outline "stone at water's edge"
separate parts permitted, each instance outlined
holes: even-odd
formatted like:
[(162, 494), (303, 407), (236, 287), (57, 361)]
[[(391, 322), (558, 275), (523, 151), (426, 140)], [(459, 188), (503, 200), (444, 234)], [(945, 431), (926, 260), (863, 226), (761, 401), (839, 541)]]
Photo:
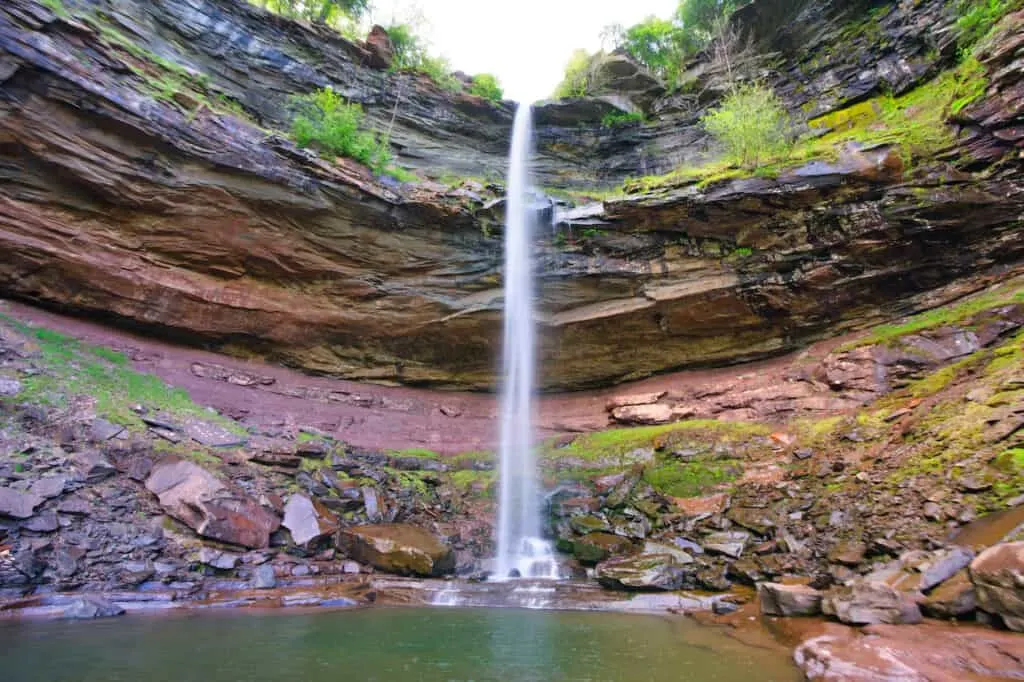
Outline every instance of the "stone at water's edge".
[(837, 682), (963, 682), (973, 680), (1020, 679), (1021, 662), (1024, 658), (1024, 636), (964, 624), (954, 625), (927, 623), (914, 627), (875, 625), (859, 629), (832, 624), (825, 625), (824, 633), (810, 638), (797, 647), (793, 658), (809, 680)]
[(85, 620), (118, 616), (124, 614), (125, 610), (119, 606), (99, 597), (86, 596), (77, 599), (64, 609), (63, 618)]
[(426, 577), (438, 577), (455, 572), (455, 556), (452, 550), (432, 534), (420, 528), (405, 524), (380, 524), (359, 526), (342, 530), (337, 535), (338, 548), (356, 561), (370, 565), (379, 570), (400, 575), (414, 575)]
[(613, 589), (642, 590), (656, 590), (669, 591), (681, 589), (684, 585), (686, 577), (683, 563), (677, 560), (675, 554), (644, 554), (634, 557), (611, 559), (597, 566), (597, 579), (602, 586)]
[(256, 549), (268, 547), (270, 534), (279, 528), (281, 523), (277, 516), (259, 505), (255, 500), (242, 493), (230, 489), (212, 473), (194, 463), (171, 456), (162, 460), (155, 465), (146, 481), (146, 488), (157, 495), (161, 504), (167, 513), (190, 527), (202, 536), (228, 543)]
[(333, 534), (339, 530), (339, 524), (334, 514), (319, 501), (300, 494), (294, 494), (289, 498), (284, 510), (284, 519), (282, 525), (289, 530), (295, 543), (300, 546), (307, 547)]
[(1024, 542), (1013, 542), (994, 546), (981, 553), (970, 565), (970, 575), (976, 591), (978, 607), (986, 612), (998, 615), (1010, 630), (1024, 632)]
[(787, 617), (796, 616), (812, 616), (820, 614), (823, 595), (820, 591), (806, 585), (790, 585), (774, 583), (762, 583), (757, 586), (761, 610), (763, 614)]
[(576, 539), (572, 542), (572, 553), (583, 565), (593, 565), (611, 556), (631, 553), (634, 549), (632, 543), (626, 538), (606, 532), (593, 532)]
[(913, 624), (922, 622), (922, 616), (919, 608), (911, 596), (892, 587), (887, 584), (860, 579), (849, 585), (835, 588), (826, 593), (822, 601), (822, 612), (832, 616), (844, 623), (856, 625), (889, 624)]

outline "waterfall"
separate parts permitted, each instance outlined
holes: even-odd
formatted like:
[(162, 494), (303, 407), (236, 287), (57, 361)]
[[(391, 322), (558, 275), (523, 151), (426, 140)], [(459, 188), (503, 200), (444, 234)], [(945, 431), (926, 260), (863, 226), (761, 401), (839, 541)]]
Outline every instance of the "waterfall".
[(504, 323), (499, 457), (500, 461), (500, 485), (497, 535), (496, 580), (517, 576), (525, 578), (558, 578), (558, 569), (550, 544), (541, 538), (540, 495), (533, 449), (533, 400), (535, 372), (535, 333), (533, 315), (533, 299), (532, 234), (536, 215), (530, 204), (530, 184), (529, 163), (532, 150), (532, 112), (530, 104), (522, 104), (517, 108), (512, 138), (506, 204), (504, 293)]

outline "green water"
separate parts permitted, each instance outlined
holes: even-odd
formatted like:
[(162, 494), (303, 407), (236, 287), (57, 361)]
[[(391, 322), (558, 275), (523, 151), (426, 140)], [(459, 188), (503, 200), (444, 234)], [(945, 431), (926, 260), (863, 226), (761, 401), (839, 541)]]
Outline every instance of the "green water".
[(792, 682), (800, 678), (785, 652), (744, 646), (713, 628), (699, 627), (679, 617), (667, 617), (512, 610), (414, 609), (378, 608), (358, 611), (268, 615), (248, 613), (126, 617), (96, 622), (0, 622), (0, 678), (5, 682), (357, 682), (422, 682), (547, 681), (598, 682), (639, 681)]

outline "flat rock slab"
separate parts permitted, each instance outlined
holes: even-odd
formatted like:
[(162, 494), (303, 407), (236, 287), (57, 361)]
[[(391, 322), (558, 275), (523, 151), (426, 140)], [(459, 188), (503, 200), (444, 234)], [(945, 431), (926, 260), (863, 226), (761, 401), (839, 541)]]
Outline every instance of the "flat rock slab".
[(36, 508), (44, 501), (42, 497), (31, 493), (22, 493), (9, 488), (0, 488), (0, 516), (6, 516), (19, 519), (27, 519), (33, 516)]
[(824, 632), (802, 643), (795, 651), (794, 659), (809, 680), (842, 680), (846, 682), (977, 682), (1000, 679), (1021, 679), (1021, 662), (1024, 658), (1024, 636), (966, 624), (951, 625), (932, 623), (913, 626), (873, 625), (860, 630), (828, 623)]
[(234, 433), (219, 425), (195, 419), (191, 419), (183, 423), (183, 430), (192, 440), (209, 447), (237, 447), (244, 446), (247, 442), (247, 438)]

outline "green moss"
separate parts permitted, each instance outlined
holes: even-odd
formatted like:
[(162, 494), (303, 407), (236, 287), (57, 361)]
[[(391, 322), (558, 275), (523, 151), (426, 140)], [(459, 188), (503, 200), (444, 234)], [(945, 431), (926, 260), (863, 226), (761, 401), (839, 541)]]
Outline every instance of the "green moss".
[(714, 488), (721, 484), (734, 480), (742, 473), (742, 467), (737, 463), (715, 463), (695, 462), (689, 463), (667, 462), (657, 466), (645, 468), (643, 479), (661, 493), (674, 497), (695, 497), (707, 494)]
[(899, 97), (884, 94), (811, 120), (807, 124), (818, 132), (798, 140), (795, 144), (773, 156), (761, 158), (755, 168), (746, 168), (724, 161), (717, 161), (698, 167), (679, 168), (667, 174), (627, 180), (622, 187), (626, 194), (648, 193), (694, 183), (701, 188), (727, 180), (755, 177), (777, 177), (784, 172), (814, 160), (835, 161), (846, 142), (856, 142), (866, 146), (886, 144), (898, 146), (906, 164), (932, 157), (955, 142), (955, 132), (947, 121), (983, 95), (988, 85), (985, 67), (976, 59), (968, 55), (961, 64), (940, 74), (930, 81)]
[(996, 468), (1006, 473), (1011, 473), (1024, 472), (1024, 448), (1014, 448), (1005, 451), (993, 460), (992, 465)]
[(549, 441), (542, 446), (541, 457), (547, 459), (574, 458), (592, 461), (619, 457), (639, 448), (652, 447), (666, 447), (685, 436), (699, 436), (716, 441), (732, 441), (771, 434), (771, 429), (765, 425), (746, 422), (730, 422), (714, 420), (692, 420), (672, 424), (607, 430), (578, 436), (572, 443), (564, 447), (556, 447), (556, 441)]
[(466, 469), (452, 472), (449, 479), (454, 487), (463, 494), (471, 493), (475, 490), (480, 490), (480, 497), (491, 498), (494, 496), (494, 489), (498, 474), (494, 471), (479, 471)]
[(436, 452), (425, 448), (410, 448), (412, 449), (398, 450), (392, 450), (388, 451), (388, 454), (395, 457), (408, 457), (428, 459), (439, 459), (440, 455)]
[(140, 405), (178, 417), (193, 417), (220, 424), (235, 433), (244, 433), (244, 429), (234, 421), (226, 419), (194, 403), (184, 390), (170, 387), (153, 375), (136, 372), (129, 367), (125, 356), (112, 350), (88, 345), (76, 339), (48, 329), (28, 326), (0, 313), (0, 321), (35, 339), (40, 350), (36, 364), (42, 370), (37, 374), (23, 377), (23, 400), (64, 407), (72, 396), (90, 397), (96, 401), (96, 412), (110, 420), (126, 425), (142, 425), (130, 407)]
[(1018, 281), (998, 286), (992, 290), (970, 297), (962, 302), (933, 309), (910, 317), (899, 323), (882, 325), (876, 327), (866, 336), (840, 347), (839, 352), (847, 351), (864, 345), (889, 344), (904, 336), (939, 327), (963, 323), (969, 318), (987, 310), (1014, 303), (1024, 303), (1024, 289)]
[(842, 415), (820, 419), (801, 419), (793, 422), (792, 427), (797, 436), (798, 441), (801, 445), (812, 448), (820, 449), (838, 438), (837, 432), (846, 419)]
[(64, 18), (68, 18), (70, 14), (61, 0), (41, 0), (42, 4), (59, 17)]

